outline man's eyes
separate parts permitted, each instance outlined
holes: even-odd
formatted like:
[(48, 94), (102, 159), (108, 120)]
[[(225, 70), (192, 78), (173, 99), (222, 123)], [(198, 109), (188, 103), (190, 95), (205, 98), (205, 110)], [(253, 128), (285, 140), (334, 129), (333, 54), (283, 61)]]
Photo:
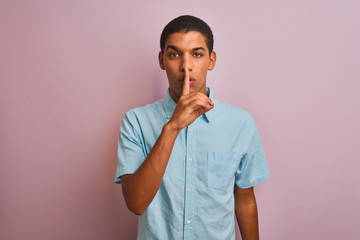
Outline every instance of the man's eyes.
[(194, 53), (193, 56), (197, 58), (203, 56), (203, 54), (201, 53)]
[(168, 55), (170, 58), (174, 58), (180, 56), (176, 53), (169, 53), (169, 55)]
[[(177, 53), (170, 53), (167, 55), (171, 58), (174, 58), (179, 57), (179, 54)], [(204, 55), (201, 53), (193, 53), (193, 55), (192, 56), (196, 58), (202, 57)]]

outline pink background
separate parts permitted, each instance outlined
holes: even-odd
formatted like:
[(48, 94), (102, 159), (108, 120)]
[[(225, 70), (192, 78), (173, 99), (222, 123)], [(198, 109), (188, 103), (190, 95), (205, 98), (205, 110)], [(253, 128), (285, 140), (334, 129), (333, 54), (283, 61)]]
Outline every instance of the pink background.
[(218, 60), (215, 68), (207, 77), (217, 99), (233, 104), (250, 112), (256, 120), (262, 139), (272, 178), (255, 187), (258, 202), (261, 234), (263, 240), (332, 239), (359, 239), (358, 223), (360, 195), (359, 191), (360, 131), (360, 82), (360, 2), (356, 0), (239, 1), (141, 1), (26, 1), (1, 0), (0, 5), (0, 133), (0, 240), (53, 240), (74, 239), (99, 240), (136, 239), (137, 217), (128, 211), (123, 200), (120, 186), (113, 183), (116, 165), (117, 136), (122, 117), (128, 109), (152, 102), (163, 97), (167, 87), (166, 74), (158, 68), (157, 58), (161, 30), (168, 21), (181, 14), (192, 14), (204, 19), (213, 29)]

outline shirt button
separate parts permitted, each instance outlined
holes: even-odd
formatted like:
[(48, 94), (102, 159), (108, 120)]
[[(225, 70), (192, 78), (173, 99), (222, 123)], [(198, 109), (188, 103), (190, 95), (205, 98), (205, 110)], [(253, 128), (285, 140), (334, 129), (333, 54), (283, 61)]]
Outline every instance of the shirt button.
[(194, 131), (190, 128), (189, 131), (191, 133)]
[(192, 192), (192, 189), (189, 189), (187, 190), (189, 194), (190, 193)]
[(190, 158), (187, 160), (191, 163), (192, 162), (192, 158)]
[(191, 221), (189, 220), (188, 219), (186, 223), (188, 224), (191, 224)]

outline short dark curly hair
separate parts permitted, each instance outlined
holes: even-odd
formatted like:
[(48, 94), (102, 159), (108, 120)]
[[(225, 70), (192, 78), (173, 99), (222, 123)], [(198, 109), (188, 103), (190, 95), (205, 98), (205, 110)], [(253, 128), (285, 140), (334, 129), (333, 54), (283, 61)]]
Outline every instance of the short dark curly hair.
[(169, 36), (174, 33), (180, 32), (184, 32), (186, 33), (190, 31), (196, 31), (200, 33), (204, 36), (206, 40), (206, 44), (210, 55), (213, 50), (213, 47), (214, 43), (213, 34), (211, 29), (206, 22), (196, 17), (189, 15), (183, 15), (174, 19), (167, 24), (164, 28), (161, 34), (160, 40), (160, 44), (161, 52), (164, 53), (164, 50), (166, 42)]

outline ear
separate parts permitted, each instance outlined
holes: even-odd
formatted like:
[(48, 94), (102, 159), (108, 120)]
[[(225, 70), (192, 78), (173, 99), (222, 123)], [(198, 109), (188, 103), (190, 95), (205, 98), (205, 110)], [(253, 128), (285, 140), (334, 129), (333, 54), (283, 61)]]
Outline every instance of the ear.
[(216, 60), (216, 53), (217, 52), (213, 51), (212, 52), (210, 55), (210, 60), (208, 68), (208, 70), (213, 70), (215, 66)]
[(158, 57), (160, 68), (163, 70), (165, 70), (164, 60), (162, 52), (160, 50)]

